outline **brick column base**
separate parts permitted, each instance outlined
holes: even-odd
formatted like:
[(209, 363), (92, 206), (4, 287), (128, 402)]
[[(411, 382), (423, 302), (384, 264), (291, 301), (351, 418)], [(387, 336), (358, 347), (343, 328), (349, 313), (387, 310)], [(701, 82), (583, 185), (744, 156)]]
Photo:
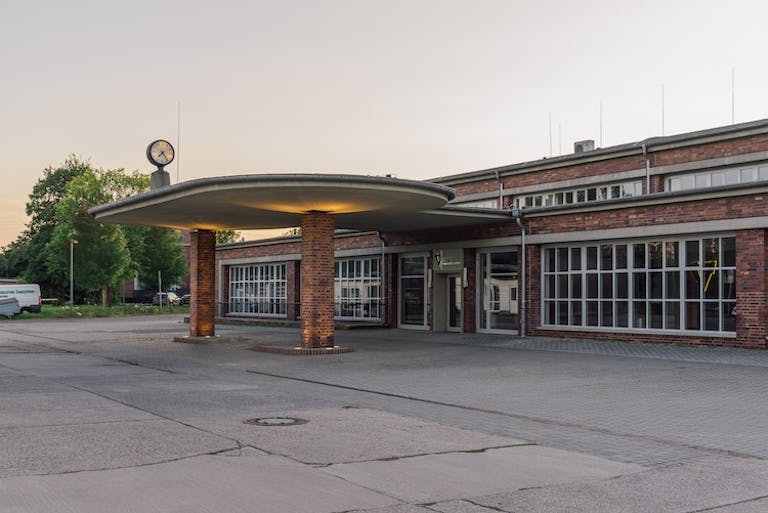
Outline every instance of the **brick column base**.
[(301, 267), (301, 343), (303, 348), (334, 347), (334, 219), (332, 215), (324, 212), (310, 212), (301, 215), (301, 250), (302, 254)]
[(215, 285), (215, 232), (208, 230), (198, 230), (191, 233), (190, 272), (190, 316), (189, 320), (190, 336), (194, 337), (211, 336), (215, 335), (216, 294)]

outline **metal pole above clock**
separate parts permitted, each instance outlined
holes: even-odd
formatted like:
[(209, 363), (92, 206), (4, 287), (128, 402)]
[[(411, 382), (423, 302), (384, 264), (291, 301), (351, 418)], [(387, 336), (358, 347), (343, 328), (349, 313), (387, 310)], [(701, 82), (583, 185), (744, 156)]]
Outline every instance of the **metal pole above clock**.
[(159, 139), (150, 143), (147, 148), (147, 158), (153, 165), (157, 166), (157, 170), (151, 174), (150, 186), (150, 190), (156, 189), (170, 185), (170, 174), (163, 168), (174, 160), (175, 154), (173, 146), (167, 140)]

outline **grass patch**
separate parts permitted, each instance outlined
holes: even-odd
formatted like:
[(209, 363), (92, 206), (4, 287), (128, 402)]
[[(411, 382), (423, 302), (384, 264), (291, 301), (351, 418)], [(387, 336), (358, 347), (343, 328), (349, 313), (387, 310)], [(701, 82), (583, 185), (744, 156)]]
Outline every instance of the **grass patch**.
[[(106, 308), (96, 305), (55, 306), (47, 305), (43, 305), (40, 313), (35, 313), (25, 312), (14, 317), (14, 319), (37, 319), (60, 318), (89, 318), (122, 317), (148, 315), (181, 314), (189, 314), (189, 306), (165, 306), (161, 307), (154, 305), (130, 304), (115, 305), (110, 308)], [(1, 320), (6, 318), (0, 317)]]

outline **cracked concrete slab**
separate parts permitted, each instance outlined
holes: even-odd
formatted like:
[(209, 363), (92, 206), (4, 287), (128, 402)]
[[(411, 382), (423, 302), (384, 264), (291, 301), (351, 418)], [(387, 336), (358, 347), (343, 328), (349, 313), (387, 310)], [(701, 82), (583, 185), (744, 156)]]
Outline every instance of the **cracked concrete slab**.
[(432, 513), (497, 513), (504, 511), (498, 508), (491, 508), (482, 506), (474, 502), (470, 499), (461, 499), (433, 504), (430, 504), (430, 509), (428, 510)]
[(244, 424), (244, 414), (202, 419), (184, 419), (189, 422), (275, 454), (283, 455), (304, 463), (325, 464), (366, 461), (444, 452), (478, 450), (486, 448), (526, 444), (523, 440), (490, 435), (365, 408), (319, 408), (321, 409), (269, 411), (250, 410), (249, 417), (295, 417), (307, 420), (306, 424), (276, 427), (255, 426)]
[[(768, 496), (768, 463), (760, 460), (714, 456), (699, 459), (665, 468), (649, 470), (636, 474), (603, 481), (577, 484), (569, 484), (500, 494), (492, 497), (474, 497), (473, 502), (504, 511), (554, 513), (692, 513), (705, 510), (719, 513), (768, 512), (767, 502), (735, 504)], [(453, 509), (437, 507), (439, 512), (453, 513)]]
[(131, 407), (123, 405), (87, 392), (69, 389), (68, 391), (23, 393), (7, 393), (0, 391), (0, 404), (2, 404), (2, 414), (0, 418), (0, 428), (7, 427), (40, 426), (47, 425), (91, 423), (113, 421), (152, 420), (157, 419), (153, 415)]
[(238, 446), (235, 441), (163, 419), (150, 420), (106, 422), (85, 424), (7, 428), (0, 428), (0, 477), (69, 472), (150, 464), (229, 449)]
[(417, 505), (401, 504), (396, 506), (363, 510), (354, 510), (344, 513), (434, 513), (434, 510)]
[(768, 509), (768, 498), (763, 498), (761, 499), (744, 501), (739, 503), (707, 510), (706, 513), (765, 513)]
[(377, 490), (410, 503), (422, 503), (453, 498), (464, 498), (500, 492), (506, 490), (609, 478), (641, 472), (644, 468), (637, 465), (620, 463), (584, 454), (537, 446), (519, 446), (477, 452), (430, 455), (387, 461), (341, 464), (325, 467), (325, 471), (371, 489)]
[(313, 468), (279, 457), (249, 453), (241, 456), (205, 456), (183, 461), (126, 469), (60, 475), (17, 477), (0, 479), (0, 501), (3, 513), (59, 513), (66, 512), (89, 513), (158, 513), (181, 512), (210, 513), (249, 513), (260, 512), (325, 513), (348, 511), (354, 508), (372, 509), (397, 504), (397, 500), (348, 482)]

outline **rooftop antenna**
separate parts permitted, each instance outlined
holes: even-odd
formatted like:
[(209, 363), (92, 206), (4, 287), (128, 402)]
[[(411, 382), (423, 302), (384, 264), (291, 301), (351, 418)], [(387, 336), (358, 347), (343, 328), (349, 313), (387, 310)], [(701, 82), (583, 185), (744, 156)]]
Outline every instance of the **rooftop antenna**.
[(600, 146), (602, 149), (603, 145), (603, 100), (601, 97), (600, 102)]
[(731, 76), (731, 86), (732, 92), (731, 96), (732, 124), (735, 124), (735, 65), (732, 65)]
[(662, 82), (661, 87), (661, 135), (664, 136), (665, 134), (665, 94), (664, 85)]
[(558, 123), (558, 144), (559, 156), (562, 156), (562, 147), (561, 128), (561, 123)]
[(550, 159), (553, 155), (552, 146), (552, 114), (550, 111), (548, 115), (549, 117), (549, 155)]
[(177, 103), (177, 130), (176, 153), (176, 182), (179, 183), (179, 164), (180, 160), (179, 156), (180, 152), (180, 138), (181, 116), (181, 102), (180, 99)]

